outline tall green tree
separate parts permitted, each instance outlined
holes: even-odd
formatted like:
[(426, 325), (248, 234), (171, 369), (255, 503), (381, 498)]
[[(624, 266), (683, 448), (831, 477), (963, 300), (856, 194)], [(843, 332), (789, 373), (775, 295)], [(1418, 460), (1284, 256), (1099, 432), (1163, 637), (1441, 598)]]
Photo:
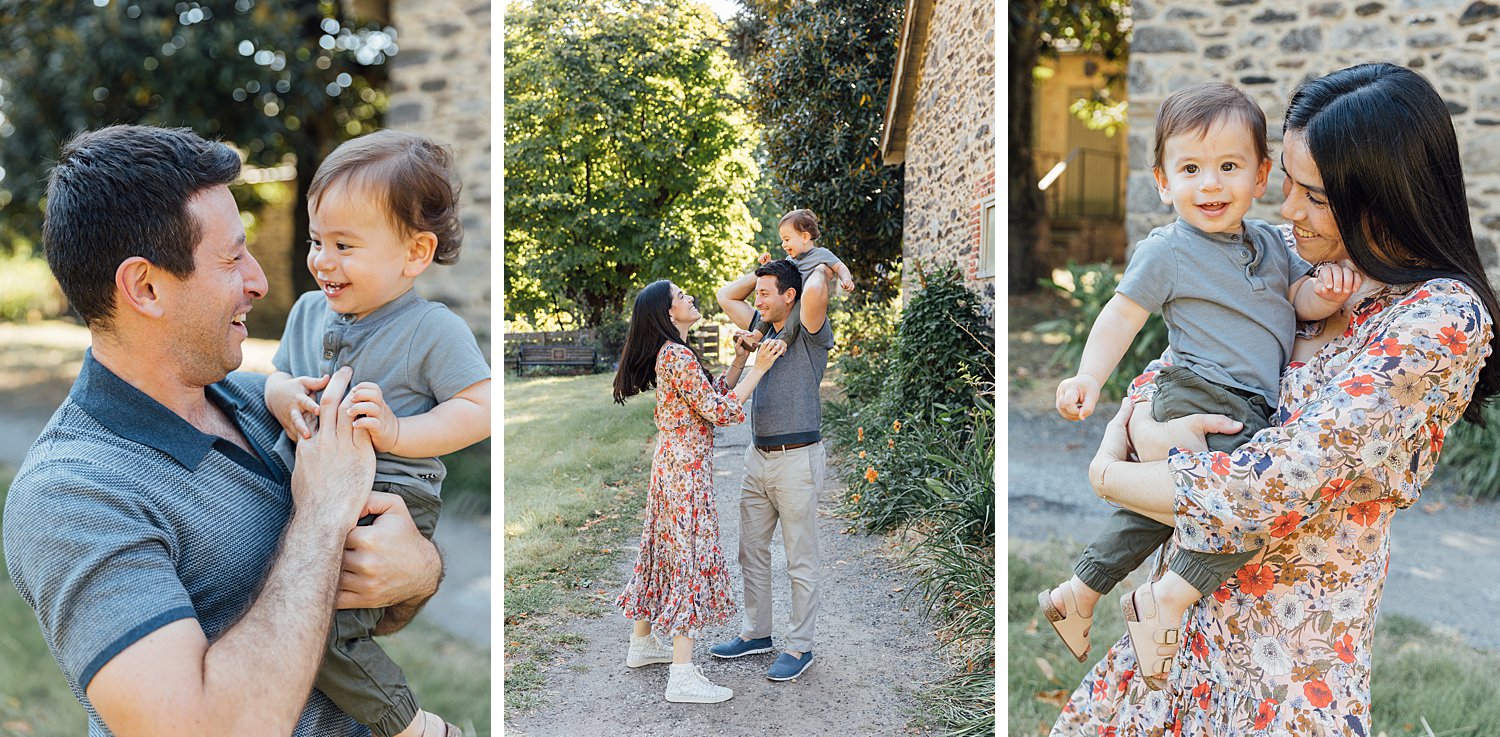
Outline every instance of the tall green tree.
[(765, 168), (774, 196), (784, 210), (807, 208), (815, 212), (823, 225), (824, 245), (840, 255), (868, 296), (885, 296), (899, 286), (893, 280), (901, 256), (903, 167), (882, 165), (879, 143), (896, 57), (904, 0), (820, 0), (811, 3), (782, 0), (742, 0), (743, 11), (736, 17), (732, 38), (745, 66), (751, 93), (750, 102), (765, 136)]
[[(118, 122), (188, 127), (207, 137), (220, 137), (245, 151), (250, 164), (269, 165), (296, 162), (298, 177), (297, 233), (306, 233), (305, 191), (317, 164), (337, 143), (375, 128), (384, 103), (385, 59), (397, 51), (390, 28), (358, 24), (343, 15), (339, 1), (281, 3), (264, 0), (96, 0), (90, 4), (63, 0), (0, 0), (0, 199), (0, 248), (39, 241), (47, 170), (63, 142), (76, 132)], [(305, 270), (297, 261), (293, 278), (306, 289)]]
[(1041, 271), (1036, 254), (1046, 217), (1044, 197), (1038, 189), (1034, 149), (1035, 70), (1043, 56), (1055, 58), (1061, 49), (1101, 54), (1108, 61), (1127, 59), (1131, 26), (1129, 0), (1009, 0), (1008, 51), (1008, 95), (1010, 110), (1008, 133), (1008, 239), (1008, 292), (1015, 295), (1036, 290)]
[(605, 4), (582, 0), (536, 0), (507, 6), (505, 92), (505, 282), (508, 317), (569, 314), (581, 325), (596, 326), (621, 309), (630, 291), (662, 277), (703, 298), (754, 262), (752, 219), (747, 206), (759, 174), (752, 156), (756, 138), (742, 104), (743, 84), (728, 55), (723, 25), (703, 4), (689, 0), (622, 0)]

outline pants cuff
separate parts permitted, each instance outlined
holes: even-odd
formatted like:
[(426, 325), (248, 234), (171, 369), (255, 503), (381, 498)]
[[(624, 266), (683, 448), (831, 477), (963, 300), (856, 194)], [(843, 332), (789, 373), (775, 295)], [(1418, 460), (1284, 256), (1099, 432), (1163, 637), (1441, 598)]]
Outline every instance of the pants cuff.
[(401, 692), (397, 693), (386, 711), (368, 725), (376, 737), (390, 737), (399, 733), (407, 727), (418, 714), (419, 708), (416, 700), (410, 689), (405, 689)]
[(1090, 588), (1101, 595), (1107, 594), (1125, 576), (1114, 574), (1102, 566), (1086, 557), (1081, 557), (1075, 565), (1074, 570), (1075, 575)]
[[(1207, 595), (1217, 590), (1243, 562), (1241, 556), (1199, 553), (1179, 549), (1171, 558), (1168, 568), (1183, 578), (1203, 595)], [(1222, 571), (1231, 564), (1234, 565), (1227, 574)]]

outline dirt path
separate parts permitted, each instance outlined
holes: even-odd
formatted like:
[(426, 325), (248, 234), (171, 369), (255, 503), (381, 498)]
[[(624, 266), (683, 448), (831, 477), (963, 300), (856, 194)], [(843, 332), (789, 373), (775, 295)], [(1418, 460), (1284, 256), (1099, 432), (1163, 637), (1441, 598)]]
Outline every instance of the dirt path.
[[(918, 599), (906, 597), (913, 585), (910, 575), (896, 572), (878, 537), (844, 533), (848, 522), (828, 515), (838, 491), (831, 480), (821, 504), (819, 536), (824, 573), (815, 662), (800, 679), (779, 684), (763, 677), (776, 653), (725, 661), (709, 657), (706, 647), (737, 634), (740, 621), (707, 630), (694, 655), (710, 680), (735, 690), (734, 698), (717, 705), (673, 704), (663, 700), (669, 666), (659, 664), (631, 670), (624, 665), (630, 625), (615, 609), (604, 616), (569, 620), (555, 632), (579, 634), (586, 641), (546, 667), (545, 705), (529, 713), (507, 714), (506, 733), (531, 737), (587, 735), (635, 736), (774, 735), (905, 735), (918, 688), (944, 672)], [(737, 560), (739, 490), (749, 423), (719, 431), (715, 453), (715, 489), (720, 515), (722, 545), (730, 560), (731, 580), (741, 581)], [(779, 532), (773, 542), (774, 642), (783, 643), (791, 605)], [(622, 544), (626, 551), (610, 579), (597, 585), (617, 593), (634, 563), (637, 532)], [(735, 590), (735, 601), (742, 605), (741, 591)]]
[[(1500, 650), (1500, 631), (1493, 626), (1494, 613), (1500, 610), (1500, 587), (1474, 584), (1500, 579), (1500, 503), (1459, 502), (1439, 488), (1431, 488), (1415, 506), (1396, 515), (1392, 527), (1392, 553), (1380, 612), (1401, 614), (1455, 632), (1477, 647)], [(1008, 538), (1041, 541), (1053, 538), (1076, 541), (1078, 552), (1102, 526), (1113, 509), (1097, 499), (1087, 485), (1085, 470), (1112, 412), (1102, 411), (1083, 423), (1069, 423), (1049, 408), (1012, 396), (1009, 413)]]

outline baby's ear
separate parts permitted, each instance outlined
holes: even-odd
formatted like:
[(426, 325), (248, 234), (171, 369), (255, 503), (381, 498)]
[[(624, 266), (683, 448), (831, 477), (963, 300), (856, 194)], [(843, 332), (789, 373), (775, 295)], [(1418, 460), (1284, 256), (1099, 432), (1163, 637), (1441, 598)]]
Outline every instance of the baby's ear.
[(412, 235), (408, 241), (406, 262), (403, 269), (403, 275), (413, 278), (422, 273), (433, 261), (437, 245), (437, 238), (431, 231), (421, 231)]
[(1171, 197), (1167, 181), (1165, 175), (1159, 167), (1153, 167), (1152, 172), (1160, 199), (1163, 204), (1168, 205), (1172, 204)]

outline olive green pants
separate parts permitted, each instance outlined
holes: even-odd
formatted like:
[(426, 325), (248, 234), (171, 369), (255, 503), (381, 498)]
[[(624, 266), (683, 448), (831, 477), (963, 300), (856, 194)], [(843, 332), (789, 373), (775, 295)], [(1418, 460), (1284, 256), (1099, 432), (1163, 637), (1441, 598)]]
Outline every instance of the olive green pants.
[[(1268, 426), (1272, 410), (1260, 395), (1214, 384), (1185, 367), (1168, 366), (1156, 377), (1157, 391), (1152, 403), (1153, 419), (1162, 422), (1194, 414), (1222, 414), (1243, 423), (1242, 431), (1235, 434), (1209, 434), (1207, 440), (1210, 449), (1227, 453), (1251, 439), (1256, 432)], [(1171, 538), (1173, 527), (1125, 509), (1118, 509), (1111, 517), (1105, 529), (1088, 547), (1075, 565), (1074, 573), (1090, 588), (1102, 594), (1110, 590)], [(1204, 595), (1213, 592), (1254, 556), (1256, 551), (1216, 554), (1182, 549), (1170, 559), (1169, 569), (1177, 573)]]
[[(389, 737), (405, 729), (419, 712), (419, 702), (408, 685), (403, 671), (371, 636), (384, 614), (384, 609), (351, 609), (336, 611), (329, 635), (326, 652), (316, 677), (314, 685), (347, 714), (370, 728), (376, 737)], [(404, 499), (417, 529), (431, 540), (440, 512), (441, 500), (426, 492), (388, 482), (376, 482), (373, 490), (397, 494)], [(374, 519), (370, 516), (359, 521), (360, 525), (369, 525)]]

